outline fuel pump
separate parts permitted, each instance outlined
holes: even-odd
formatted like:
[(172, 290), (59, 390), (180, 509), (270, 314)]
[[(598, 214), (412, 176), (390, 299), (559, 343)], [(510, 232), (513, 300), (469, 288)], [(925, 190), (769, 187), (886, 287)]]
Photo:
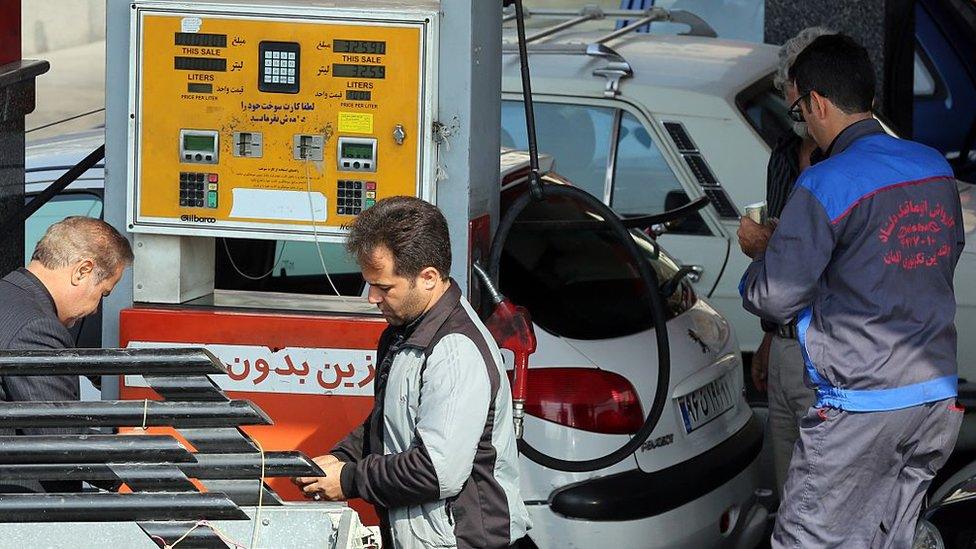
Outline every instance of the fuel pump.
[(437, 68), (437, 14), (429, 5), (400, 10), (371, 3), (369, 12), (351, 10), (353, 2), (340, 3), (341, 8), (275, 6), (139, 1), (133, 3), (129, 134), (131, 145), (127, 226), (132, 233), (180, 236), (342, 241), (348, 223), (382, 197), (406, 195), (433, 200), (432, 167), (434, 144), (430, 129), (434, 119), (435, 95), (430, 93)]

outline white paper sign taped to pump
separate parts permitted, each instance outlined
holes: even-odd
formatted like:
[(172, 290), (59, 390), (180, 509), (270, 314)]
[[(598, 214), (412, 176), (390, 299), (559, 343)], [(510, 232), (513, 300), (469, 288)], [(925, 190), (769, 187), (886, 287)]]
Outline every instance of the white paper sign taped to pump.
[(254, 219), (282, 221), (312, 221), (312, 212), (314, 212), (314, 222), (323, 222), (327, 220), (327, 208), (326, 197), (320, 192), (290, 191), (242, 188), (235, 188), (232, 192), (232, 204), (230, 218)]

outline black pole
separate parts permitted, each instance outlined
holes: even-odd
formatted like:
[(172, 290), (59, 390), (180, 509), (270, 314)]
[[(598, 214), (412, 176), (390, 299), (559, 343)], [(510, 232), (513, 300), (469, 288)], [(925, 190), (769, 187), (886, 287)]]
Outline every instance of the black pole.
[(145, 382), (165, 400), (172, 401), (228, 401), (229, 399), (214, 383), (207, 375), (144, 375)]
[(124, 349), (84, 349), (0, 351), (0, 376), (63, 375), (87, 375), (194, 374), (225, 374), (226, 370), (220, 361), (207, 350), (200, 348), (176, 348)]
[(33, 436), (0, 436), (0, 463), (5, 464), (143, 462), (191, 462), (195, 459), (184, 446), (171, 436), (163, 435), (146, 436), (142, 435), (125, 436), (121, 435), (38, 435)]
[(529, 178), (530, 190), (534, 199), (538, 200), (542, 198), (543, 192), (538, 156), (538, 149), (531, 86), (525, 30), (523, 5), (521, 0), (514, 0), (516, 19), (523, 100), (526, 123), (530, 170)]
[(111, 522), (157, 520), (247, 520), (249, 516), (222, 493), (94, 493), (88, 494), (66, 493), (46, 494), (0, 494), (0, 522), (12, 523), (59, 522)]
[[(197, 462), (178, 465), (188, 477), (201, 479), (253, 479), (260, 478), (262, 471), (262, 457), (258, 452), (249, 454), (196, 454)], [(299, 452), (266, 452), (263, 459), (264, 476), (269, 478), (309, 476), (320, 477), (326, 474), (310, 458)]]
[(248, 401), (236, 400), (225, 402), (165, 402), (151, 401), (70, 401), (46, 402), (0, 402), (0, 428), (81, 427), (133, 427), (144, 426), (201, 427), (235, 427), (245, 425), (269, 425), (273, 423), (269, 416)]
[(50, 185), (3, 224), (0, 234), (8, 235), (15, 227), (20, 226), (34, 213), (50, 200), (105, 157), (105, 146), (101, 145)]
[(180, 428), (180, 434), (201, 454), (222, 454), (258, 452), (257, 446), (238, 429), (233, 427), (217, 427), (215, 428)]
[(262, 459), (260, 453), (244, 454), (193, 454), (197, 461), (169, 459), (164, 455), (138, 463), (86, 462), (94, 461), (85, 456), (85, 462), (79, 457), (74, 462), (56, 463), (52, 460), (32, 462), (20, 462), (0, 463), (0, 480), (96, 480), (174, 478), (173, 471), (180, 472), (186, 477), (204, 480), (253, 480), (261, 478), (286, 478), (302, 476), (320, 477), (326, 475), (311, 459), (299, 452), (267, 452), (264, 456), (264, 470), (262, 476)]

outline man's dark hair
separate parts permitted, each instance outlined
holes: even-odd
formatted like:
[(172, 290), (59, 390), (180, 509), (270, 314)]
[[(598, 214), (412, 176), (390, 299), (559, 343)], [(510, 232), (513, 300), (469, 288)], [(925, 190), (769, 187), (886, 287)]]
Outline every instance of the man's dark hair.
[(842, 34), (822, 36), (810, 43), (797, 57), (789, 71), (789, 79), (795, 83), (798, 92), (801, 96), (813, 91), (826, 98), (847, 115), (871, 111), (875, 92), (875, 72), (866, 49), (850, 37)]
[(446, 279), (449, 275), (451, 264), (451, 247), (447, 222), (440, 210), (431, 204), (417, 198), (398, 196), (383, 199), (360, 214), (352, 224), (347, 243), (347, 249), (361, 265), (369, 263), (372, 254), (379, 246), (384, 246), (392, 252), (395, 274), (410, 278), (417, 277), (424, 268), (433, 267), (440, 272), (442, 279)]

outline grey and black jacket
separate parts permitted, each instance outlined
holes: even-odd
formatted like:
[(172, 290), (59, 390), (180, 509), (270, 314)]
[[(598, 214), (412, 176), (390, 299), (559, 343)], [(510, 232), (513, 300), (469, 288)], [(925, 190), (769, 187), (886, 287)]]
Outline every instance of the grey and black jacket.
[(342, 492), (349, 498), (360, 497), (378, 508), (385, 547), (403, 548), (440, 547), (479, 548), (508, 547), (523, 536), (531, 525), (519, 492), (519, 478), (510, 389), (497, 346), (452, 280), (449, 289), (426, 314), (406, 328), (390, 327), (382, 334), (377, 355), (380, 364), (376, 372), (374, 409), (364, 423), (333, 449), (331, 454), (347, 464), (341, 475)]
[(893, 410), (955, 397), (957, 381), (955, 313), (953, 274), (965, 242), (960, 200), (953, 174), (945, 159), (932, 148), (886, 135), (877, 120), (870, 119), (853, 124), (842, 132), (828, 151), (828, 158), (802, 173), (765, 252), (748, 267), (739, 288), (746, 309), (768, 320), (781, 323), (796, 316), (807, 376), (817, 392), (817, 405), (857, 412)]

